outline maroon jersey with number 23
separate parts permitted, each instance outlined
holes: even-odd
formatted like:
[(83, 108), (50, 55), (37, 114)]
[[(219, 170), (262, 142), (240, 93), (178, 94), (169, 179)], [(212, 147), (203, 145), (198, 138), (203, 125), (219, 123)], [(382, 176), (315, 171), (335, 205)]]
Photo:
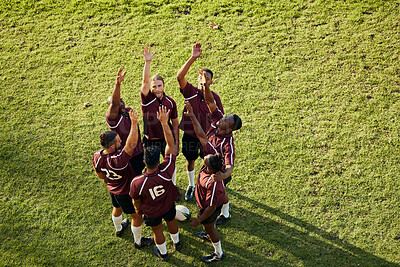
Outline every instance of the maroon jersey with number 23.
[(93, 157), (92, 161), (96, 171), (100, 173), (104, 173), (106, 177), (105, 181), (107, 185), (108, 191), (116, 195), (127, 195), (129, 192), (129, 186), (135, 174), (129, 162), (133, 155), (131, 156), (126, 153), (124, 149), (115, 151), (114, 153), (106, 154), (101, 153), (105, 150), (103, 149), (96, 152)]

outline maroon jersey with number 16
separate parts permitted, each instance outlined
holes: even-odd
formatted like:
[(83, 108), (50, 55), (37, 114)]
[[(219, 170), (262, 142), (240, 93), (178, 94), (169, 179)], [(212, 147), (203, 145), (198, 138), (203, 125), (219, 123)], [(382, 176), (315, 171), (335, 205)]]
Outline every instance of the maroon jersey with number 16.
[(141, 209), (146, 216), (150, 218), (156, 218), (164, 214), (170, 210), (179, 194), (177, 187), (173, 183), (171, 178), (174, 172), (175, 167), (176, 155), (168, 154), (165, 157), (164, 162), (159, 165), (158, 170), (154, 173), (149, 174), (145, 172), (141, 175), (134, 178), (130, 186), (130, 195), (132, 199), (141, 199)]

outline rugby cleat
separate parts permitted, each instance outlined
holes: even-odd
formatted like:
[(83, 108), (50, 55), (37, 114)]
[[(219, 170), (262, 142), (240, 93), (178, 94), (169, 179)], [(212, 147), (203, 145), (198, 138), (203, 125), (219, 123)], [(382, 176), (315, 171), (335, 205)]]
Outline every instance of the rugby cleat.
[(136, 248), (141, 248), (149, 246), (153, 244), (154, 244), (154, 238), (152, 237), (144, 238), (146, 237), (141, 237), (141, 244), (139, 245), (136, 243), (134, 244)]
[(224, 223), (230, 219), (230, 217), (226, 218), (225, 216), (221, 215), (219, 215), (216, 221), (216, 225), (220, 225)]
[(194, 195), (195, 189), (195, 187), (193, 186), (188, 186), (187, 190), (185, 194), (185, 200), (187, 201), (191, 201)]
[(122, 229), (119, 231), (117, 231), (115, 232), (117, 237), (121, 237), (124, 230), (128, 227), (129, 223), (129, 220), (128, 219), (124, 219), (121, 223)]
[(196, 235), (198, 238), (208, 241), (211, 241), (207, 233), (205, 232), (197, 232)]
[(170, 257), (169, 259), (169, 256), (167, 252), (165, 255), (162, 255), (156, 245), (154, 245), (153, 250), (154, 254), (162, 260), (165, 261), (169, 261)]
[(175, 251), (180, 251), (182, 248), (182, 244), (179, 240), (179, 242), (175, 243), (174, 244)]
[(219, 261), (223, 259), (224, 258), (224, 254), (223, 254), (220, 256), (216, 253), (215, 252), (209, 255), (203, 256), (202, 259), (203, 262), (210, 263), (215, 261)]

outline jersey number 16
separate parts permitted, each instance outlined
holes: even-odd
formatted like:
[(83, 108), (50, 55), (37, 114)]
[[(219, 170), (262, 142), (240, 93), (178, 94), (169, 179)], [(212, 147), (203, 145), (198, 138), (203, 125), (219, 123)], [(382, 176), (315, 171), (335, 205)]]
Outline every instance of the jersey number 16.
[(157, 197), (158, 197), (166, 192), (165, 191), (165, 190), (162, 185), (158, 185), (160, 186), (155, 186), (154, 188), (150, 188), (149, 191), (151, 196), (153, 200)]

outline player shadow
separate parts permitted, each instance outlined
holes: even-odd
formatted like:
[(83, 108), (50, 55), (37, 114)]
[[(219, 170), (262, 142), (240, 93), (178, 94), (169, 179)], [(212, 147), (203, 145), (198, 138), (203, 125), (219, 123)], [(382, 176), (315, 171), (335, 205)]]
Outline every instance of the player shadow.
[[(227, 188), (228, 193), (232, 198), (236, 198), (247, 203), (246, 208), (231, 204), (231, 219), (223, 225), (218, 226), (221, 236), (224, 251), (229, 256), (226, 258), (236, 266), (263, 266), (267, 265), (278, 266), (285, 266), (295, 262), (300, 262), (305, 266), (400, 266), (400, 265), (387, 261), (363, 250), (342, 240), (336, 236), (302, 220), (289, 215), (262, 203), (254, 200)], [(240, 240), (241, 244), (240, 247), (235, 241), (224, 238), (223, 231), (234, 231), (239, 233), (243, 232), (245, 237), (251, 236), (246, 240)], [(251, 212), (251, 210), (263, 209), (268, 214), (268, 218), (260, 213)]]

